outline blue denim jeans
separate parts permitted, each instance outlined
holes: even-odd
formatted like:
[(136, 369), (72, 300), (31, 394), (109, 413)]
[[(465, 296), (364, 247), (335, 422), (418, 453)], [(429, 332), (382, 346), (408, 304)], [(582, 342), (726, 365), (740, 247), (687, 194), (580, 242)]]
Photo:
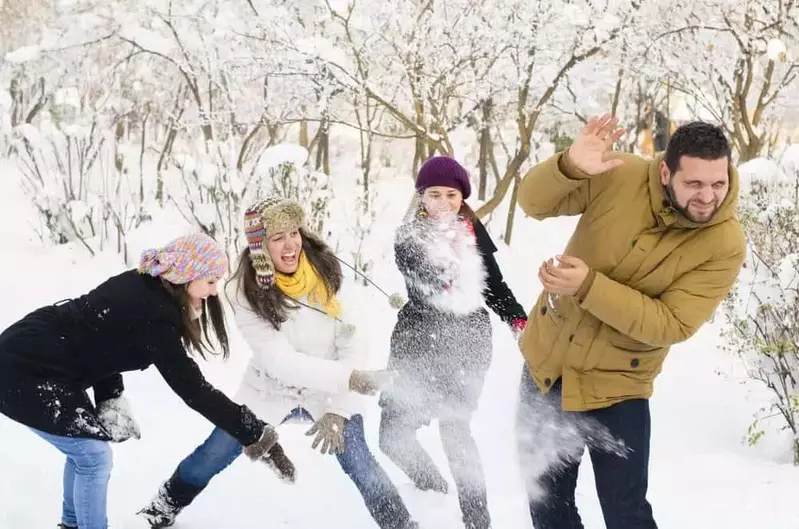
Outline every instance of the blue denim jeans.
[(107, 495), (112, 465), (112, 451), (108, 442), (93, 439), (58, 436), (31, 428), (32, 431), (54, 446), (66, 456), (63, 478), (62, 524), (83, 529), (107, 529)]
[[(345, 451), (337, 456), (340, 466), (358, 489), (370, 514), (381, 529), (404, 529), (409, 523), (410, 516), (396, 488), (370, 451), (366, 442), (362, 416), (355, 415), (344, 423)], [(192, 486), (205, 487), (215, 475), (222, 471), (235, 461), (242, 452), (242, 446), (228, 434), (219, 428), (215, 428), (203, 444), (178, 465), (179, 478)], [(306, 409), (296, 408), (281, 423), (292, 421), (314, 421)]]

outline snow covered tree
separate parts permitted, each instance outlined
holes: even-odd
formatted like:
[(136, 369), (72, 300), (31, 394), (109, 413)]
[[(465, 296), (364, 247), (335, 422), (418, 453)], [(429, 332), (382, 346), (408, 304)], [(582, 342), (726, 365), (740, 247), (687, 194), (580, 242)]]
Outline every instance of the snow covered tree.
[(679, 15), (683, 22), (655, 37), (660, 46), (673, 49), (686, 43), (693, 52), (691, 61), (685, 61), (684, 57), (671, 55), (667, 63), (677, 88), (688, 96), (695, 106), (694, 113), (707, 115), (727, 128), (740, 161), (744, 162), (766, 153), (775, 140), (774, 135), (782, 124), (782, 108), (795, 90), (799, 66), (796, 55), (796, 40), (799, 35), (799, 6), (793, 1), (769, 0), (743, 3), (727, 0), (713, 0)]
[(760, 425), (770, 419), (775, 419), (792, 434), (794, 463), (799, 465), (799, 173), (798, 154), (794, 149), (792, 159), (781, 166), (760, 158), (740, 167), (744, 179), (751, 181), (750, 188), (742, 195), (741, 216), (748, 240), (747, 262), (734, 291), (725, 303), (725, 313), (731, 325), (726, 332), (726, 347), (742, 359), (751, 379), (766, 385), (773, 393), (773, 403), (757, 416), (749, 431), (749, 440), (752, 444), (767, 431)]

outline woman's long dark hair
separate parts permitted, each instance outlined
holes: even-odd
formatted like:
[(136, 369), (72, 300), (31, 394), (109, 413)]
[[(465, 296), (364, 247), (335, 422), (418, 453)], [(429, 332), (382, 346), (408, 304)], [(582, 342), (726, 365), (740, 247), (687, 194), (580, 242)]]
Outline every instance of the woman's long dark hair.
[[(264, 289), (257, 283), (255, 271), (250, 259), (250, 252), (248, 247), (242, 252), (237, 269), (230, 281), (237, 280), (236, 288), (238, 292), (243, 294), (252, 309), (261, 317), (269, 321), (277, 331), (288, 318), (288, 311), (296, 309), (300, 306), (281, 291), (276, 285), (268, 289)], [(302, 247), (309, 261), (324, 282), (329, 295), (334, 295), (339, 292), (342, 282), (342, 273), (340, 263), (330, 248), (318, 237), (303, 228), (299, 229), (302, 239)]]
[(229, 341), (225, 323), (224, 312), (219, 296), (211, 296), (202, 301), (199, 319), (192, 318), (192, 311), (186, 285), (176, 285), (162, 278), (162, 283), (169, 294), (179, 305), (181, 310), (181, 336), (184, 347), (199, 354), (203, 359), (207, 359), (205, 353), (216, 354), (211, 337), (209, 335), (209, 327), (213, 329), (213, 333), (220, 345), (222, 350), (223, 359), (227, 359), (229, 355)]

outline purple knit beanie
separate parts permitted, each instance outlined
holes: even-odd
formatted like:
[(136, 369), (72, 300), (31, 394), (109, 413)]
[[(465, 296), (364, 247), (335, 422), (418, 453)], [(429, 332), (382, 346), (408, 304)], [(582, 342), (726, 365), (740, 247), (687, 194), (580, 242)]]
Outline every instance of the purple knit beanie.
[(419, 171), (416, 182), (416, 189), (420, 194), (429, 187), (436, 186), (444, 186), (454, 188), (460, 190), (465, 200), (470, 196), (471, 188), (469, 177), (467, 170), (453, 158), (446, 156), (435, 156), (427, 160), (422, 166)]

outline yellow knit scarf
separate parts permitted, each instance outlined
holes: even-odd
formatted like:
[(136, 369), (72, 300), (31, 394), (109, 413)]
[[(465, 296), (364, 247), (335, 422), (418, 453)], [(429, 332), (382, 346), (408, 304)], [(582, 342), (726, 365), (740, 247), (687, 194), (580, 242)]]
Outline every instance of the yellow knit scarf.
[(337, 319), (341, 314), (341, 308), (340, 303), (333, 293), (329, 294), (323, 281), (316, 270), (307, 258), (305, 251), (300, 251), (299, 264), (295, 273), (288, 275), (276, 272), (276, 285), (283, 293), (292, 298), (298, 300), (306, 296), (309, 303), (318, 306), (328, 315)]

